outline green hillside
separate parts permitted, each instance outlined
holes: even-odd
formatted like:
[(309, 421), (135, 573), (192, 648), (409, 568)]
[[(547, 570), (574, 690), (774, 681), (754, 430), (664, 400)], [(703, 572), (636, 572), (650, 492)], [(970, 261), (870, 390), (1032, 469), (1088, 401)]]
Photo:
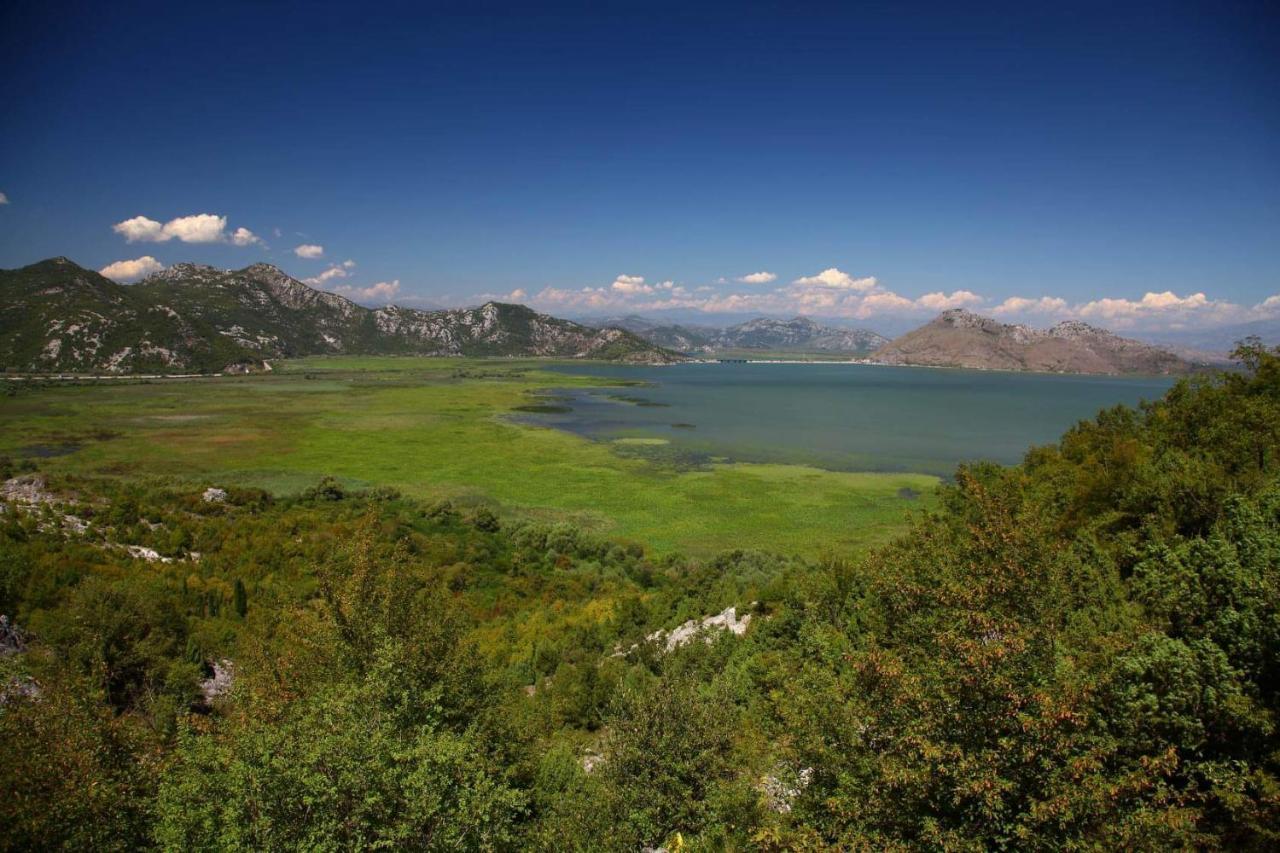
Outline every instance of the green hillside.
[(183, 373), (241, 372), (260, 369), (271, 359), (327, 354), (361, 355), (390, 354), (566, 357), (655, 362), (677, 361), (679, 357), (619, 328), (593, 329), (536, 312), (524, 306), (491, 302), (474, 309), (423, 311), (392, 306), (378, 309), (365, 308), (343, 297), (309, 287), (268, 264), (257, 264), (231, 272), (194, 264), (176, 264), (132, 286), (119, 285), (62, 257), (0, 273), (0, 367), (32, 372)]

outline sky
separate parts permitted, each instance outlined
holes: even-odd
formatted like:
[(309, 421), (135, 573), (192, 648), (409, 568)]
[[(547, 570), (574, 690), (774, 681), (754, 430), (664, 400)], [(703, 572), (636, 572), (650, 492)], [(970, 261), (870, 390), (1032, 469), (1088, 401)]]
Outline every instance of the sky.
[(237, 268), (260, 261), (365, 303), (436, 307), (508, 298), (566, 317), (681, 310), (695, 316), (808, 314), (876, 328), (956, 307), (1039, 325), (1073, 316), (1121, 330), (1188, 329), (1280, 316), (1280, 6), (1275, 3), (761, 3), (163, 4), (5, 3), (0, 11), (0, 268), (62, 254), (125, 283), (180, 260)]

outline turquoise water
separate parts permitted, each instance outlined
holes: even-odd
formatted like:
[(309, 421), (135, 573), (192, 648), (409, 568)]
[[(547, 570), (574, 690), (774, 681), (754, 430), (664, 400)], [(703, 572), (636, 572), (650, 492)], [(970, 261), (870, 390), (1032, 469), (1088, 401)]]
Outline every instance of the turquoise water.
[(659, 367), (589, 364), (556, 367), (564, 373), (634, 380), (652, 385), (632, 388), (561, 389), (532, 403), (568, 411), (521, 413), (521, 420), (555, 427), (603, 441), (631, 438), (664, 439), (660, 452), (729, 458), (742, 461), (806, 463), (836, 470), (909, 471), (950, 475), (961, 461), (985, 459), (1007, 464), (1018, 462), (1029, 447), (1054, 441), (1074, 423), (1108, 407), (1159, 398), (1174, 381), (1159, 377), (1096, 377), (858, 365), (758, 364), (693, 364)]

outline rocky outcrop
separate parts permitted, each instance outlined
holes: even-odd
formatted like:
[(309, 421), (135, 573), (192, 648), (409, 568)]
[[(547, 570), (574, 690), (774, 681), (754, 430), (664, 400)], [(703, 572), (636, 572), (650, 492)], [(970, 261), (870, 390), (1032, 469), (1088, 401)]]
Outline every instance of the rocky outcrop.
[(1195, 365), (1159, 347), (1118, 336), (1106, 330), (1075, 320), (1062, 322), (1046, 330), (1037, 330), (1024, 325), (1007, 324), (960, 309), (945, 311), (931, 322), (879, 348), (871, 357), (873, 361), (886, 364), (915, 365), (1093, 374), (1184, 374), (1196, 369)]
[(692, 641), (700, 636), (709, 644), (714, 638), (714, 632), (723, 631), (739, 636), (745, 633), (753, 617), (748, 612), (739, 618), (735, 607), (730, 606), (720, 613), (693, 620), (689, 620), (668, 632), (660, 630), (647, 636), (646, 640), (663, 645), (665, 651), (670, 652)]

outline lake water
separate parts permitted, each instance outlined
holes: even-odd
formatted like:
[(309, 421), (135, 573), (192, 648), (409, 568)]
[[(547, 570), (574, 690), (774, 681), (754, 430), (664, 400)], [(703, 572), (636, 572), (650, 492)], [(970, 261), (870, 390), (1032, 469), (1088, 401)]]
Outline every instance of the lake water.
[(838, 470), (927, 472), (947, 477), (961, 461), (987, 459), (1007, 464), (1018, 462), (1030, 446), (1054, 441), (1071, 425), (1108, 407), (1158, 398), (1174, 383), (1170, 378), (1077, 376), (839, 364), (692, 364), (658, 367), (591, 364), (559, 366), (553, 369), (570, 374), (600, 376), (652, 383), (647, 387), (556, 390), (553, 397), (530, 402), (569, 410), (520, 414), (524, 420), (639, 449), (763, 462), (798, 462)]

